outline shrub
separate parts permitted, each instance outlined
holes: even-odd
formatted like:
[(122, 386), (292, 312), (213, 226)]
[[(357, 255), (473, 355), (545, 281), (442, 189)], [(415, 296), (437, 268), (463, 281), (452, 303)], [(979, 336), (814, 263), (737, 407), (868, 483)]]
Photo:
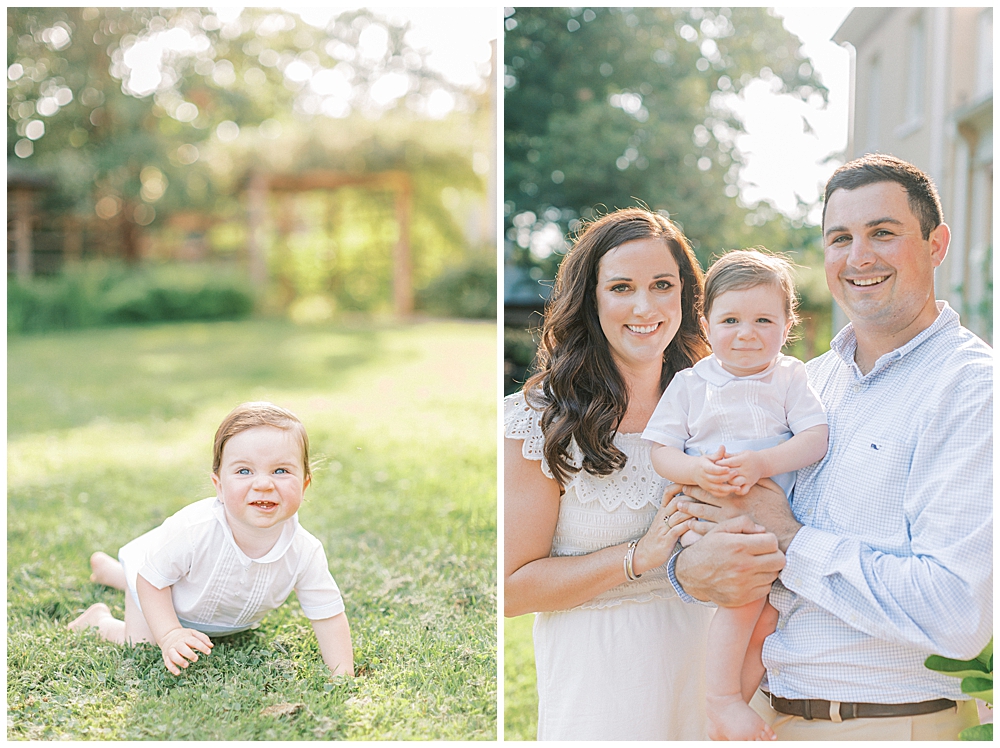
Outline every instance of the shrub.
[(482, 319), (495, 319), (497, 312), (497, 273), (495, 265), (484, 260), (472, 260), (463, 265), (447, 270), (436, 278), (418, 294), (418, 307), (425, 312), (441, 316)]
[(67, 270), (53, 279), (35, 279), (25, 284), (8, 280), (8, 334), (112, 325), (189, 320), (215, 320), (244, 318), (252, 312), (253, 301), (244, 281), (230, 271), (196, 266), (157, 266), (130, 271), (119, 265), (96, 262)]

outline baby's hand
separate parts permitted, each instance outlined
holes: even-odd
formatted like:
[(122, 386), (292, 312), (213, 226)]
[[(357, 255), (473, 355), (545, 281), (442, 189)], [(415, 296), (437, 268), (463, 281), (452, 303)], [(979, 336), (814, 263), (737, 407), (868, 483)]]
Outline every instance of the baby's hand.
[(763, 478), (771, 476), (768, 467), (758, 451), (744, 451), (720, 460), (717, 464), (730, 468), (736, 473), (729, 481), (729, 485), (737, 487), (735, 494), (743, 496), (749, 492), (750, 488)]
[(722, 498), (731, 495), (738, 490), (732, 481), (737, 475), (736, 471), (725, 464), (725, 458), (729, 457), (725, 451), (724, 446), (720, 446), (715, 453), (697, 458), (695, 478), (698, 486), (710, 493), (713, 497)]
[(194, 650), (198, 650), (209, 656), (214, 645), (206, 634), (196, 630), (185, 628), (176, 628), (164, 634), (159, 644), (165, 666), (174, 675), (180, 675), (180, 668), (188, 668), (189, 662), (195, 662), (199, 659)]

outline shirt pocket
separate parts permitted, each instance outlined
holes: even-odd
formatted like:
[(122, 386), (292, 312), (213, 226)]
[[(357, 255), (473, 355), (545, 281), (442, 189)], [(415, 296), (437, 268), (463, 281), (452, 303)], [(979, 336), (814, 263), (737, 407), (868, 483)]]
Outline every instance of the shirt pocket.
[(907, 535), (904, 508), (912, 451), (907, 443), (888, 439), (875, 431), (867, 430), (856, 434), (836, 458), (842, 463), (836, 469), (837, 478), (833, 491), (828, 494), (828, 513), (835, 526), (842, 534), (871, 541), (880, 540), (892, 547), (906, 542)]

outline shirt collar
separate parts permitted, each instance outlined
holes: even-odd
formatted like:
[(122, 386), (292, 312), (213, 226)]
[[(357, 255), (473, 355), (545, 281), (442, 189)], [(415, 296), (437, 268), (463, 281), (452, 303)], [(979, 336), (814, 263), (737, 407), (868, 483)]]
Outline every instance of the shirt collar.
[(938, 315), (934, 322), (902, 346), (881, 356), (875, 363), (868, 375), (862, 375), (854, 359), (857, 347), (857, 341), (852, 322), (848, 324), (835, 336), (830, 345), (831, 349), (853, 370), (859, 379), (873, 375), (890, 362), (899, 360), (934, 335), (945, 329), (959, 324), (959, 315), (944, 301), (936, 300)]
[(749, 380), (761, 379), (769, 375), (774, 369), (780, 357), (778, 357), (764, 370), (755, 374), (743, 376), (734, 375), (723, 368), (716, 356), (712, 354), (695, 363), (693, 369), (700, 377), (710, 384), (721, 387), (732, 381), (738, 380), (742, 381)]
[(262, 558), (252, 559), (245, 554), (236, 542), (226, 518), (224, 505), (217, 496), (212, 507), (215, 516), (221, 526), (227, 541), (236, 553), (240, 562), (245, 568), (254, 563), (262, 564), (269, 563), (279, 560), (289, 549), (299, 526), (297, 513), (283, 523), (282, 532), (275, 544)]

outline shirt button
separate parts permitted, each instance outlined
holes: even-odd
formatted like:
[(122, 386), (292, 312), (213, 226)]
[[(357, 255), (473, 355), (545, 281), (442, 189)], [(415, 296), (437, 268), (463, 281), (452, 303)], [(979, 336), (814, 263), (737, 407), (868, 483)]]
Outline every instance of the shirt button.
[(855, 384), (854, 384), (852, 388), (855, 393), (859, 393), (862, 389), (862, 385), (857, 383)]

